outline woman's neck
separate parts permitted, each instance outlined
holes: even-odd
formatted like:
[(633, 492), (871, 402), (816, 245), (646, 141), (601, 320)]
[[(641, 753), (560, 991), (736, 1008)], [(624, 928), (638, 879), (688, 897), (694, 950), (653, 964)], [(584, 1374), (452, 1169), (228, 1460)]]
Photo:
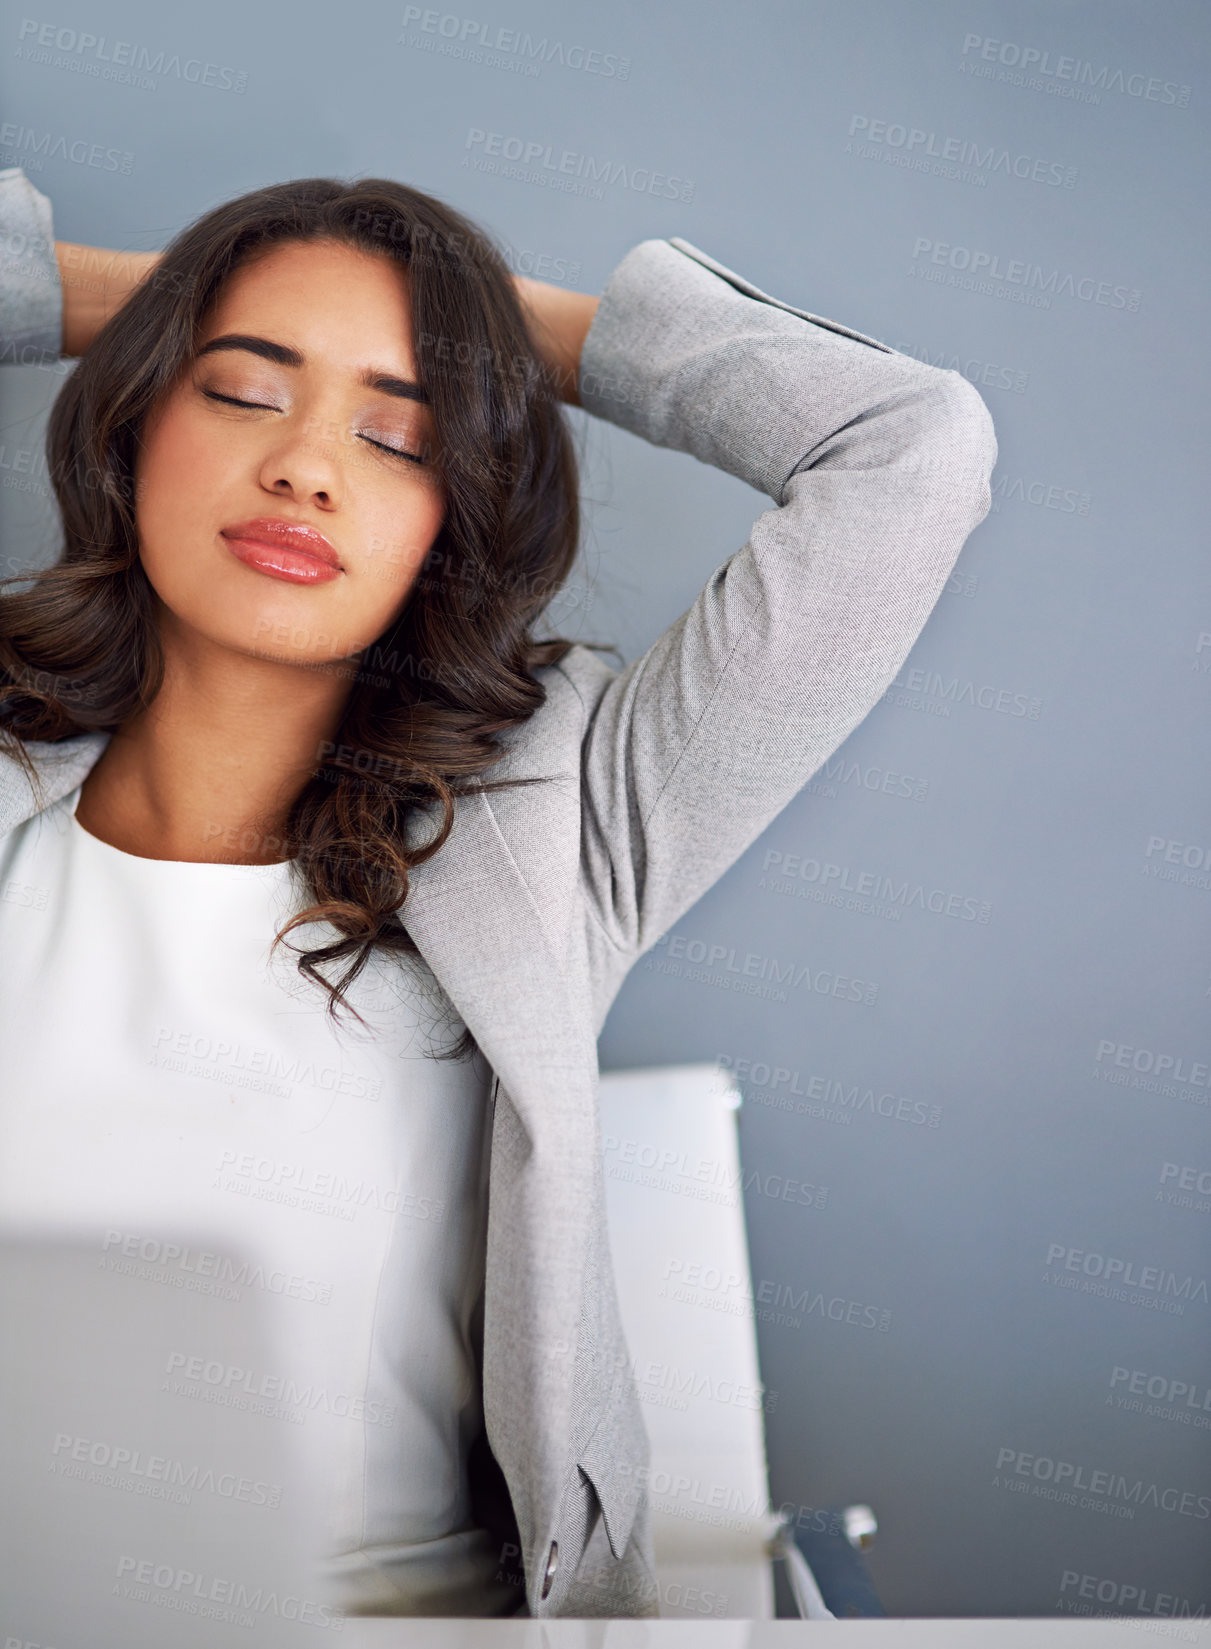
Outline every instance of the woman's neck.
[(153, 704), (117, 729), (83, 784), (76, 815), (87, 832), (124, 851), (142, 857), (178, 861), (268, 864), (289, 858), (282, 831), (292, 804), (323, 758), (324, 743), (334, 739), (352, 682), (352, 662), (323, 671), (237, 654), (199, 639), (187, 645), (165, 645), (166, 676)]

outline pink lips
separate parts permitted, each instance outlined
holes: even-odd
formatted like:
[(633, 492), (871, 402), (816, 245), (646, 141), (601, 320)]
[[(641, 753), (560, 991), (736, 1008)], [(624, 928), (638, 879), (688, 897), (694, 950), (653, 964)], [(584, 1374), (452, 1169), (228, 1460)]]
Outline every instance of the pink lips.
[(329, 581), (341, 575), (342, 567), (336, 551), (329, 541), (317, 531), (279, 518), (254, 518), (223, 529), (221, 534), (234, 556), (248, 566), (267, 575), (299, 583), (315, 583)]

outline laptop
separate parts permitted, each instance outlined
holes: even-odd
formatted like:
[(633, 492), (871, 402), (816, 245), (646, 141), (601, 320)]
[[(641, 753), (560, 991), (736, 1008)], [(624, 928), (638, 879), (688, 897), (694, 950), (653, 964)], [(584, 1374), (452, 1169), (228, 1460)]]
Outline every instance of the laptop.
[(321, 1558), (323, 1525), (319, 1474), (300, 1417), (283, 1402), (270, 1372), (276, 1369), (274, 1300), (256, 1281), (249, 1261), (193, 1231), (149, 1243), (110, 1232), (98, 1240), (0, 1237), (0, 1643), (49, 1649), (221, 1649), (237, 1644), (262, 1649), (321, 1645), (346, 1624), (326, 1595)]

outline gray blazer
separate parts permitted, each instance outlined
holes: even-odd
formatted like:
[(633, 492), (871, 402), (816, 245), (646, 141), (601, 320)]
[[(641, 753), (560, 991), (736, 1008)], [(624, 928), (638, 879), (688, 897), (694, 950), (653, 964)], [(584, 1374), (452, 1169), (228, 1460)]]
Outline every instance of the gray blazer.
[[(483, 1364), (485, 1430), (517, 1527), (528, 1611), (535, 1616), (657, 1614), (645, 1478), (648, 1442), (620, 1321), (607, 1243), (595, 1041), (627, 971), (755, 840), (882, 697), (927, 621), (967, 537), (988, 513), (997, 442), (984, 400), (959, 373), (923, 364), (864, 334), (771, 297), (683, 240), (647, 240), (630, 250), (611, 274), (581, 357), (580, 396), (590, 413), (740, 477), (772, 501), (755, 519), (748, 541), (712, 571), (691, 607), (620, 673), (582, 645), (539, 674), (547, 695), (491, 776), (547, 775), (552, 781), (459, 802), (453, 834), (439, 854), (417, 868), (401, 915), (494, 1070)], [(62, 300), (54, 273), (49, 204), (15, 171), (0, 174), (0, 248), (25, 246), (0, 268), (5, 317), (0, 359), (58, 354)], [(51, 802), (78, 786), (104, 748), (108, 734), (33, 747)], [(0, 837), (32, 814), (36, 803), (15, 761), (0, 759)]]

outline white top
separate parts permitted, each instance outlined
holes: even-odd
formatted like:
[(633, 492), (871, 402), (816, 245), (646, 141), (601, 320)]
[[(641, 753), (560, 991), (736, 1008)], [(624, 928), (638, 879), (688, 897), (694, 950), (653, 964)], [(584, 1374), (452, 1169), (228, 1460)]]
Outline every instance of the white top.
[(463, 1025), (423, 962), (377, 955), (347, 993), (370, 1029), (333, 1027), (324, 990), (298, 975), (295, 950), (335, 936), (326, 924), (294, 929), (269, 962), (271, 939), (301, 902), (289, 863), (264, 866), (160, 861), (130, 855), (90, 835), (75, 818), (80, 788), (0, 841), (0, 1219), (10, 1232), (61, 1231), (146, 1239), (161, 1231), (206, 1231), (293, 1281), (277, 1291), (287, 1367), (256, 1378), (259, 1391), (304, 1413), (307, 1442), (328, 1461), (331, 1573), (338, 1603), (353, 1612), (496, 1614), (516, 1609), (516, 1591), (495, 1580), (498, 1556), (490, 1536), (472, 1525), (466, 1483), (466, 1452), (479, 1427), (490, 1070), (480, 1053), (464, 1063), (421, 1057), (425, 1046), (446, 1047)]

